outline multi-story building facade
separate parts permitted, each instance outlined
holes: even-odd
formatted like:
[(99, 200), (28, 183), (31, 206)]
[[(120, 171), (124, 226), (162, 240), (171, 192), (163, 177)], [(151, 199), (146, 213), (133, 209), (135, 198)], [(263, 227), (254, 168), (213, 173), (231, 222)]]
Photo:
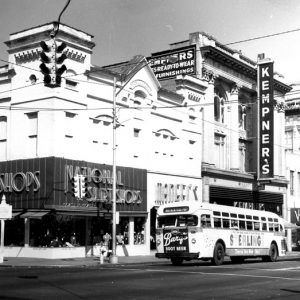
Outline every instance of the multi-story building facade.
[[(177, 201), (201, 201), (271, 210), (286, 216), (286, 191), (288, 182), (285, 176), (284, 143), (284, 113), (280, 110), (275, 110), (274, 149), (274, 179), (259, 188), (256, 177), (257, 167), (257, 64), (241, 54), (223, 45), (204, 33), (192, 33), (187, 41), (172, 44), (170, 50), (153, 54), (149, 61), (139, 55), (130, 61), (100, 68), (91, 64), (93, 44), (92, 36), (79, 30), (61, 24), (55, 40), (67, 43), (67, 70), (60, 87), (52, 88), (43, 85), (43, 75), (39, 70), (40, 41), (49, 39), (53, 24), (52, 23), (11, 34), (7, 43), (9, 64), (0, 68), (0, 91), (1, 193), (6, 195), (7, 202), (13, 205), (14, 219), (6, 223), (6, 245), (15, 245), (6, 249), (7, 255), (14, 255), (18, 252), (25, 256), (69, 257), (94, 254), (94, 246), (111, 227), (113, 128), (113, 116), (117, 121), (116, 132), (117, 196), (117, 211), (119, 215), (117, 230), (124, 238), (125, 247), (117, 246), (117, 255), (148, 254), (150, 250), (150, 237), (153, 233), (156, 208), (163, 203)], [(171, 57), (173, 52), (192, 72), (162, 73), (168, 66), (156, 68), (151, 59), (163, 55)], [(76, 232), (78, 247), (47, 248), (49, 236), (69, 239), (72, 232)], [(76, 198), (72, 192), (72, 180), (78, 173), (87, 179), (88, 197)], [(290, 87), (275, 79), (276, 101), (281, 104)], [(112, 110), (115, 97), (117, 107), (115, 117)], [(184, 49), (194, 48), (193, 55)]]
[[(300, 119), (300, 95), (299, 84), (295, 83), (290, 86), (294, 89), (286, 95), (285, 110), (285, 135), (286, 163), (287, 177), (289, 181), (289, 184), (287, 192), (287, 220), (293, 224), (299, 223), (300, 219), (300, 148), (300, 137), (299, 133)], [(288, 231), (288, 237), (292, 247), (299, 250), (300, 230), (295, 227), (294, 229)]]
[[(14, 219), (7, 222), (5, 244), (13, 246), (6, 249), (8, 255), (59, 257), (81, 256), (94, 253), (93, 245), (99, 242), (106, 231), (111, 232), (111, 223), (113, 128), (113, 100), (115, 94), (117, 110), (116, 142), (117, 186), (117, 211), (119, 215), (118, 233), (123, 235), (125, 247), (117, 246), (117, 255), (148, 254), (150, 250), (150, 235), (155, 213), (150, 212), (157, 194), (176, 199), (201, 199), (201, 118), (190, 116), (188, 108), (191, 101), (172, 91), (164, 89), (154, 75), (145, 58), (138, 56), (123, 66), (120, 74), (113, 68), (99, 68), (91, 64), (91, 56), (94, 45), (91, 35), (61, 24), (55, 40), (67, 43), (67, 71), (60, 87), (52, 88), (43, 85), (43, 75), (39, 70), (40, 41), (49, 41), (53, 23), (11, 34), (8, 42), (9, 64), (1, 68), (1, 191), (6, 197), (8, 203), (13, 205)], [(87, 178), (89, 195), (85, 198), (76, 198), (72, 192), (72, 180), (79, 174)], [(72, 233), (76, 233), (78, 247), (48, 248), (50, 238), (69, 239)]]
[[(257, 151), (258, 147), (257, 136), (258, 117), (257, 90), (257, 63), (249, 59), (240, 53), (221, 44), (214, 38), (204, 33), (197, 32), (189, 35), (189, 39), (182, 42), (171, 44), (171, 50), (192, 45), (196, 45), (196, 72), (194, 76), (198, 79), (198, 90), (184, 91), (183, 87), (187, 86), (188, 77), (175, 79), (176, 91), (187, 97), (202, 99), (198, 102), (201, 106), (203, 128), (202, 173), (202, 200), (222, 204), (270, 210), (287, 217), (286, 205), (286, 190), (288, 182), (285, 176), (284, 135), (284, 112), (281, 108), (284, 101), (284, 95), (292, 88), (282, 82), (275, 76), (274, 81), (275, 106), (274, 115), (274, 179), (264, 183), (257, 181)], [(171, 86), (170, 80), (165, 80), (162, 85)]]

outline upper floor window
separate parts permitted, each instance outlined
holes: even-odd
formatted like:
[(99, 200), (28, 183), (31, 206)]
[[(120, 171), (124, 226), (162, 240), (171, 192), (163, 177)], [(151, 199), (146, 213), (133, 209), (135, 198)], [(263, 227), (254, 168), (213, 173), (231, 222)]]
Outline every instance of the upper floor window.
[(285, 144), (286, 149), (288, 149), (292, 150), (293, 148), (293, 130), (289, 130), (285, 132)]
[(5, 116), (0, 116), (0, 140), (6, 140), (7, 138), (7, 117)]
[(247, 109), (246, 105), (240, 104), (238, 108), (239, 110), (239, 128), (243, 129), (244, 131), (246, 128), (246, 109)]
[(135, 90), (134, 97), (134, 106), (137, 108), (139, 108), (139, 105), (140, 107), (143, 102), (144, 104), (144, 99), (146, 99), (146, 95), (143, 91), (139, 90), (137, 90), (136, 92)]
[(218, 88), (215, 88), (214, 99), (214, 115), (215, 121), (222, 123), (224, 123), (224, 111), (225, 101), (225, 97), (224, 93), (221, 93)]
[(38, 128), (38, 112), (33, 112), (31, 113), (27, 113), (28, 121), (28, 136), (31, 137), (35, 137), (37, 136)]

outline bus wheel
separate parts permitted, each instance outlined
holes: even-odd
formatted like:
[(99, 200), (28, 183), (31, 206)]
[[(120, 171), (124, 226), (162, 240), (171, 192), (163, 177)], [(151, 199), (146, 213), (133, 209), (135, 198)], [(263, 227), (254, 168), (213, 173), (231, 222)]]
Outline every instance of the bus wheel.
[(225, 252), (224, 247), (221, 243), (217, 243), (215, 247), (213, 256), (212, 260), (211, 260), (214, 265), (221, 265), (224, 261)]
[(243, 263), (244, 261), (244, 257), (240, 256), (231, 256), (230, 258), (233, 264), (234, 263)]
[(277, 260), (278, 256), (278, 252), (277, 247), (275, 243), (272, 243), (269, 250), (269, 255), (267, 256), (262, 257), (262, 260), (266, 262), (275, 262)]
[(183, 261), (183, 259), (181, 258), (171, 258), (171, 262), (174, 266), (178, 266), (182, 265)]

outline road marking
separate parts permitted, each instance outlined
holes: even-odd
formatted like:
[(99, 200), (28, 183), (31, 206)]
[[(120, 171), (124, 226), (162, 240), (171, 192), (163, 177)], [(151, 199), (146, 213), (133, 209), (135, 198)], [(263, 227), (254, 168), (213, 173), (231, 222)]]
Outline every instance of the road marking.
[[(260, 268), (241, 266), (234, 266), (236, 267), (230, 266), (222, 266), (222, 269), (239, 269), (250, 270), (267, 271), (291, 271), (295, 270), (295, 271), (300, 269), (300, 265), (299, 267), (294, 267), (280, 268), (274, 269), (264, 268)], [(210, 266), (213, 268), (221, 268), (218, 266)]]
[(294, 278), (277, 276), (257, 275), (244, 274), (224, 273), (205, 272), (189, 271), (172, 270), (152, 269), (148, 269), (128, 268), (108, 268), (111, 269), (121, 270), (130, 271), (140, 271), (168, 273), (172, 273), (193, 274), (207, 275), (222, 276), (232, 276), (241, 277), (258, 278), (277, 279), (291, 281), (300, 281), (300, 278)]

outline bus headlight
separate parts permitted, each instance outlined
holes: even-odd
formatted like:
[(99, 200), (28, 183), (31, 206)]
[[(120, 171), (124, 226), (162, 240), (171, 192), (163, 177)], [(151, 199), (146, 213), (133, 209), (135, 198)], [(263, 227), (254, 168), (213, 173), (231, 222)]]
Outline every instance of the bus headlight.
[(196, 243), (196, 239), (194, 238), (192, 239), (191, 240), (192, 244), (195, 244)]

